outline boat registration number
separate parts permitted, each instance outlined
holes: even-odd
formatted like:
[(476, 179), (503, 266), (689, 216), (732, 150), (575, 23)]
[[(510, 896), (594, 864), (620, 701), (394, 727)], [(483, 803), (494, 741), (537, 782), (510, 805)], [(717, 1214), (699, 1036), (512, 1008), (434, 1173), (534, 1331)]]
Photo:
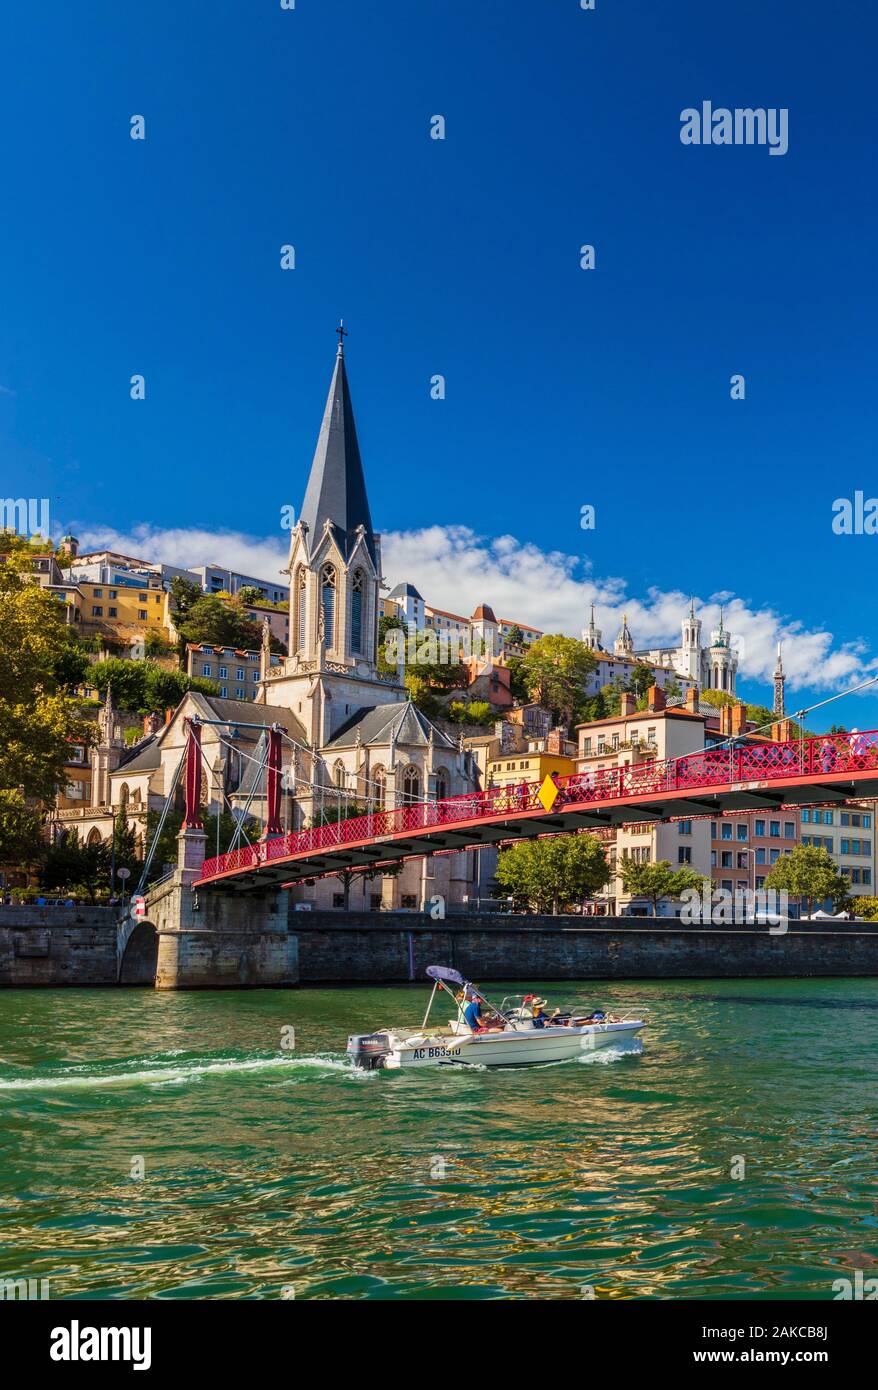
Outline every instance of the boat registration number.
[(428, 1061), (437, 1058), (451, 1057), (452, 1058), (460, 1056), (460, 1048), (447, 1048), (443, 1046), (431, 1046), (414, 1049), (412, 1056), (414, 1061)]

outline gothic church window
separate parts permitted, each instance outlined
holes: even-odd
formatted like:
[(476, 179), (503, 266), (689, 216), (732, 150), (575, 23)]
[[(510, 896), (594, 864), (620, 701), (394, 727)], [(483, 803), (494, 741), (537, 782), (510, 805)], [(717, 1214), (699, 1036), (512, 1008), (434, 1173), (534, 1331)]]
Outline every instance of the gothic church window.
[(336, 570), (330, 563), (323, 566), (321, 578), (321, 606), (323, 625), (323, 636), (326, 647), (331, 649), (334, 645), (335, 629), (336, 585)]
[(364, 578), (362, 570), (356, 570), (353, 577), (351, 605), (351, 645), (354, 652), (362, 652), (363, 616), (363, 600)]
[(301, 650), (305, 647), (306, 635), (306, 602), (307, 598), (306, 577), (304, 569), (300, 567), (298, 575), (296, 620), (297, 648)]
[(403, 790), (406, 804), (420, 799), (420, 774), (418, 768), (413, 765), (409, 765), (405, 769), (403, 776)]

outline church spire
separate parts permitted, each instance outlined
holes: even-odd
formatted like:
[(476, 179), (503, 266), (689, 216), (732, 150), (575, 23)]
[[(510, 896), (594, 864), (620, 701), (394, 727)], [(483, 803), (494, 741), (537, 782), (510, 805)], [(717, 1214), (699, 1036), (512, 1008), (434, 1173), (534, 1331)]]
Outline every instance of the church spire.
[(337, 330), (339, 341), (332, 379), (300, 516), (307, 527), (311, 551), (321, 541), (327, 521), (331, 525), (345, 558), (350, 554), (356, 541), (358, 528), (362, 527), (365, 543), (372, 559), (376, 563), (376, 550), (345, 364), (343, 338), (348, 334), (341, 323)]

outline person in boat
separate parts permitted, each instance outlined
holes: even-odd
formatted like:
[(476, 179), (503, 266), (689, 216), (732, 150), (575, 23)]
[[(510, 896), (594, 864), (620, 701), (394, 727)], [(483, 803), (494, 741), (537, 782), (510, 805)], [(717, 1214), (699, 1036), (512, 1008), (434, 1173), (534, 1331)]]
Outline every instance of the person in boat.
[(541, 1029), (545, 1028), (548, 1020), (545, 1011), (547, 1000), (534, 996), (530, 999), (530, 1005), (532, 1013), (532, 1027)]
[(491, 1014), (487, 1015), (482, 1012), (483, 999), (476, 990), (470, 988), (465, 992), (462, 1010), (463, 1018), (473, 1033), (500, 1031), (505, 1027), (505, 1020)]

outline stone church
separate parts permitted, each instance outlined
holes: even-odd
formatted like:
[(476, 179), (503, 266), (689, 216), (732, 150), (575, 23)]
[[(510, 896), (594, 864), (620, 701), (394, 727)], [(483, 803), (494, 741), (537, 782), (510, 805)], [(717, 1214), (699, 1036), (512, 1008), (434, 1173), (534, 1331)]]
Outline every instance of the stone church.
[[(214, 814), (219, 808), (265, 816), (264, 785), (253, 778), (270, 725), (279, 725), (284, 731), (283, 823), (290, 831), (331, 818), (351, 808), (381, 810), (470, 792), (477, 788), (477, 768), (471, 754), (423, 715), (408, 699), (400, 674), (378, 671), (379, 594), (383, 587), (380, 536), (373, 530), (347, 375), (342, 337), (298, 523), (291, 534), (288, 570), (290, 578), (290, 644), (287, 659), (272, 666), (265, 633), (258, 696), (251, 702), (188, 694), (163, 729), (138, 744), (109, 775), (114, 807), (125, 798), (159, 809), (172, 790), (186, 737), (185, 720), (202, 720), (202, 803)], [(474, 851), (407, 860), (397, 876), (355, 877), (350, 888), (349, 907), (426, 909), (437, 894), (450, 906), (462, 903), (477, 873)], [(345, 888), (336, 878), (327, 878), (293, 891), (293, 898), (318, 907), (342, 906)]]

